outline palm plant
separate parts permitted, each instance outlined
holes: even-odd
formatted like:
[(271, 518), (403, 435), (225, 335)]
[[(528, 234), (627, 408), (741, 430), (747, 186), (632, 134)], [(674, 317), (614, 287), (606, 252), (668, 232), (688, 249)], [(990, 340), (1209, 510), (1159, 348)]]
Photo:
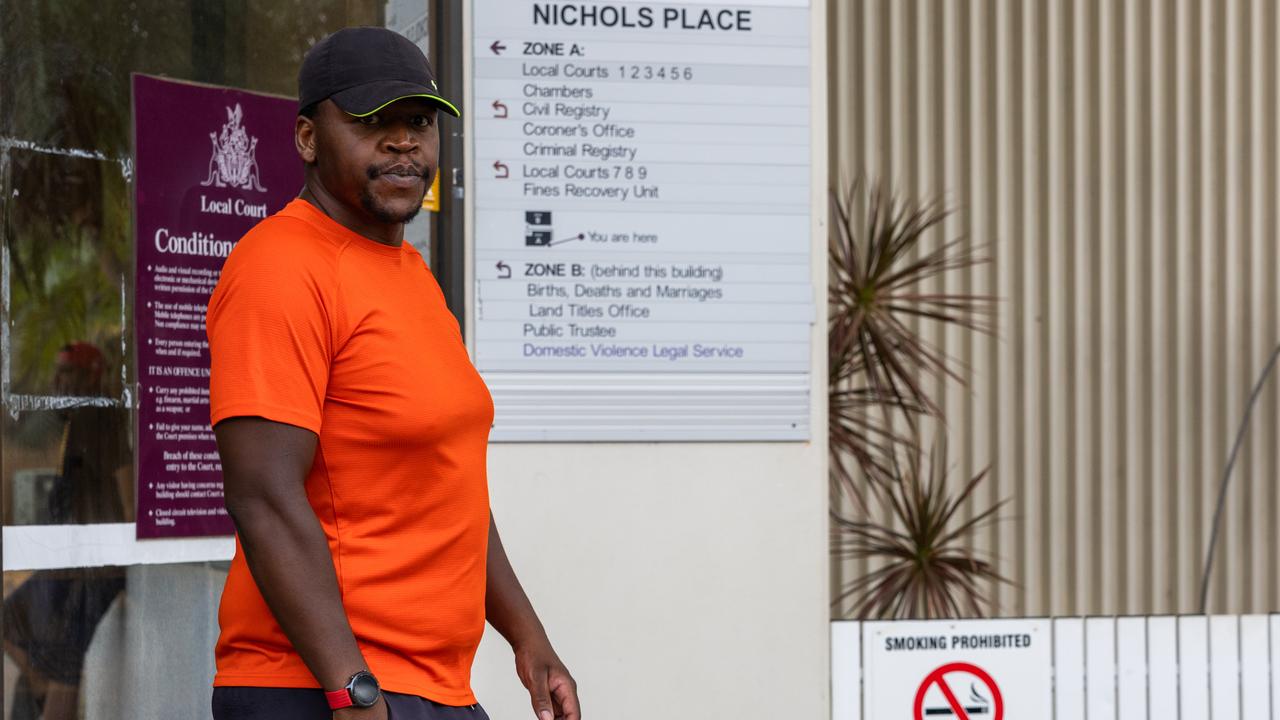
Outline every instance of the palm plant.
[(926, 389), (926, 379), (943, 377), (964, 383), (953, 362), (907, 324), (917, 318), (986, 333), (991, 331), (988, 321), (993, 299), (983, 295), (923, 292), (924, 283), (950, 271), (963, 269), (986, 262), (960, 239), (948, 240), (929, 250), (921, 241), (949, 215), (937, 202), (915, 203), (898, 200), (877, 186), (854, 183), (833, 198), (833, 229), (829, 246), (829, 361), (830, 447), (839, 482), (846, 485), (855, 481), (843, 460), (851, 456), (867, 475), (887, 469), (888, 449), (903, 438), (892, 430), (892, 416), (902, 417), (912, 429), (919, 414), (941, 416), (940, 407)]
[[(888, 512), (890, 522), (855, 520), (833, 513), (833, 554), (840, 559), (866, 559), (879, 563), (878, 567), (844, 585), (833, 602), (837, 609), (845, 607), (850, 615), (860, 618), (890, 619), (956, 617), (962, 615), (981, 615), (995, 604), (983, 594), (983, 582), (1007, 582), (988, 561), (966, 546), (971, 535), (994, 521), (1003, 501), (963, 521), (957, 514), (989, 472), (985, 469), (965, 481), (959, 492), (951, 493), (945, 461), (940, 461), (937, 452), (925, 453), (917, 443), (900, 446), (895, 458), (893, 475), (871, 485), (874, 495)], [(946, 455), (943, 442), (941, 456)]]
[[(890, 518), (883, 524), (834, 515), (833, 551), (840, 557), (883, 558), (885, 566), (843, 588), (834, 605), (855, 597), (852, 608), (858, 616), (944, 615), (980, 611), (979, 581), (998, 578), (991, 567), (961, 548), (962, 541), (979, 527), (973, 521), (946, 532), (957, 507), (966, 501), (987, 473), (975, 475), (960, 494), (952, 497), (943, 481), (922, 480), (919, 418), (930, 417), (943, 421), (941, 406), (926, 389), (939, 379), (965, 383), (957, 363), (928, 342), (913, 325), (938, 323), (986, 334), (992, 332), (993, 298), (981, 295), (925, 291), (930, 280), (986, 262), (961, 237), (926, 247), (924, 240), (949, 214), (939, 203), (905, 201), (875, 185), (854, 182), (834, 195), (832, 230), (829, 248), (829, 440), (833, 506), (842, 495), (854, 499), (861, 512), (870, 518), (873, 509), (865, 498), (878, 499)], [(991, 519), (995, 507), (977, 516)]]

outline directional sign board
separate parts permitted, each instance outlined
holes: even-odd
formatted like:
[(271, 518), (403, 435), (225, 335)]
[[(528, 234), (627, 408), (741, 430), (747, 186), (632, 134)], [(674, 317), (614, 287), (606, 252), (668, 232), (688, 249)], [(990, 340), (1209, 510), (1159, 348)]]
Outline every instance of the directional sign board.
[(898, 621), (868, 623), (864, 626), (865, 698), (866, 717), (876, 718), (982, 720), (1051, 717), (1051, 632), (1048, 620), (994, 620), (953, 623)]
[(811, 278), (811, 126), (810, 9), (808, 0), (574, 3), (525, 0), (474, 0), (472, 87), (474, 203), (475, 359), (496, 397), (495, 440), (807, 440), (814, 290)]

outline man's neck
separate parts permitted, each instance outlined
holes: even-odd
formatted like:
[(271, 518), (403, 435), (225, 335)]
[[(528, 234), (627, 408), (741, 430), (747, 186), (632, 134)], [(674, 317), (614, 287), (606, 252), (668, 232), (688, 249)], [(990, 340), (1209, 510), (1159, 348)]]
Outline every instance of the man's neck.
[(299, 197), (313, 205), (336, 222), (357, 234), (384, 245), (398, 247), (403, 243), (404, 223), (387, 224), (354, 212), (327, 191), (320, 182), (308, 177)]

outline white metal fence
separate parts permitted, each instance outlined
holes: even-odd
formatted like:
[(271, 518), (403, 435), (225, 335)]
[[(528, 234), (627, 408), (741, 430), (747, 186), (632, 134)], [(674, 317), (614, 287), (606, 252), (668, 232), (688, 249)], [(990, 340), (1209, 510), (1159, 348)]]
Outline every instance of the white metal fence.
[[(1051, 621), (1051, 719), (1059, 720), (1280, 720), (1280, 615), (1223, 615), (1219, 616), (1058, 618)], [(879, 717), (873, 709), (863, 682), (875, 657), (868, 623), (832, 622), (832, 720), (899, 720), (895, 717)], [(985, 621), (936, 621), (940, 634)], [(1009, 712), (1006, 720), (1035, 720)], [(908, 709), (901, 720), (913, 717)]]

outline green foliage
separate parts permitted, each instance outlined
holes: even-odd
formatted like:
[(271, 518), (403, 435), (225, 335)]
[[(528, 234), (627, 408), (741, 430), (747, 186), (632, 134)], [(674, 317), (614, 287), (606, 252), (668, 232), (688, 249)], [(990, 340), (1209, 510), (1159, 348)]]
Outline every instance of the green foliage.
[[(15, 229), (8, 236), (10, 263), (12, 369), (15, 392), (50, 392), (54, 355), (63, 344), (84, 339), (105, 352), (109, 367), (120, 368), (121, 336), (127, 324), (123, 318), (122, 285), (130, 275), (129, 202), (126, 186), (118, 164), (31, 154), (13, 162), (14, 185), (20, 195), (11, 208)], [(118, 370), (106, 379), (119, 380)]]

